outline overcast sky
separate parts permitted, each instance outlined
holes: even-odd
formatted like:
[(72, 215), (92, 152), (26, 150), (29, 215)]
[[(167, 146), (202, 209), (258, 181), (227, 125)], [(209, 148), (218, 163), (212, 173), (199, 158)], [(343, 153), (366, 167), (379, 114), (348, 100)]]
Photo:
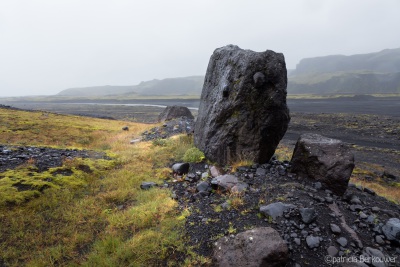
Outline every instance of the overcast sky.
[(284, 53), (288, 69), (293, 69), (302, 58), (338, 54), (346, 55), (375, 52), (388, 48), (400, 48), (400, 0), (394, 0), (225, 0), (24, 0), (0, 0), (0, 96), (43, 95), (55, 94), (66, 88), (105, 85), (133, 85), (146, 80), (205, 74), (209, 59), (215, 48), (230, 44), (257, 51), (273, 50)]

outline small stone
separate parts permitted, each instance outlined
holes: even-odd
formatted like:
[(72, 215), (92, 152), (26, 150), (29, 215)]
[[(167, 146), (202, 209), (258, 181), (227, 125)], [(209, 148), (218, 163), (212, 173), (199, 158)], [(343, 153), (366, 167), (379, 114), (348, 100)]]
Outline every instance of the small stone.
[(376, 195), (375, 191), (369, 188), (366, 188), (365, 186), (364, 191), (365, 192), (372, 195)]
[(129, 127), (128, 126), (124, 126), (123, 128), (122, 126), (122, 130), (127, 131), (129, 131)]
[(130, 142), (130, 144), (134, 144), (139, 142), (142, 140), (139, 138), (137, 139), (132, 139)]
[(360, 219), (367, 219), (368, 218), (368, 214), (367, 216), (364, 212), (360, 212), (359, 215)]
[(311, 230), (314, 230), (312, 231), (316, 233), (320, 232), (320, 228), (318, 227), (316, 227)]
[(201, 179), (207, 179), (209, 177), (209, 173), (207, 172), (203, 172), (201, 175)]
[(256, 173), (256, 175), (261, 176), (265, 176), (266, 174), (266, 169), (262, 168), (257, 168)]
[(360, 199), (356, 196), (353, 196), (351, 200), (350, 201), (351, 204), (361, 205), (362, 203)]
[(198, 183), (196, 187), (197, 191), (199, 192), (208, 191), (210, 188), (210, 186), (208, 182), (203, 181), (203, 182)]
[(266, 216), (271, 216), (274, 220), (278, 217), (282, 216), (285, 211), (291, 208), (294, 208), (295, 206), (291, 204), (285, 204), (281, 202), (275, 202), (277, 203), (272, 203), (266, 206), (261, 206), (260, 208), (260, 212)]
[(304, 230), (302, 230), (301, 233), (303, 236), (308, 236), (308, 231)]
[(300, 238), (294, 238), (294, 240), (295, 244), (299, 246), (300, 244), (301, 246), (301, 242)]
[(220, 189), (229, 191), (233, 187), (239, 183), (239, 181), (237, 177), (233, 175), (228, 174), (226, 175), (222, 175), (212, 179), (211, 182), (214, 188), (215, 187)]
[(339, 251), (335, 246), (330, 246), (327, 250), (328, 255), (329, 255), (333, 257), (337, 255)]
[(385, 243), (385, 242), (381, 235), (377, 235), (375, 238), (376, 243), (380, 245), (384, 245)]
[(339, 245), (340, 243), (340, 246), (345, 247), (347, 246), (348, 242), (346, 238), (342, 237), (341, 237), (336, 240)]
[(271, 267), (270, 263), (274, 263), (274, 266), (285, 266), (288, 261), (288, 248), (286, 242), (282, 239), (277, 231), (269, 227), (262, 227), (246, 231), (230, 237), (223, 237), (217, 240), (214, 244), (214, 250), (213, 259), (215, 263), (215, 266), (263, 266), (266, 264)]
[(335, 224), (330, 224), (330, 226), (332, 233), (336, 234), (340, 234), (341, 232), (341, 230), (339, 226)]
[(243, 183), (237, 183), (236, 185), (231, 188), (231, 192), (234, 193), (241, 193), (247, 190), (249, 186), (247, 185), (249, 184)]
[(329, 203), (327, 204), (332, 204), (333, 202), (333, 198), (331, 197), (325, 197), (325, 202)]
[(317, 237), (310, 235), (311, 236), (307, 236), (306, 241), (307, 244), (310, 249), (317, 248), (319, 247), (320, 243), (320, 239), (321, 238)]
[(223, 174), (222, 173), (216, 166), (211, 166), (210, 169), (211, 176), (214, 178), (219, 176)]
[(376, 217), (375, 215), (369, 215), (366, 220), (366, 222), (370, 224), (371, 225), (373, 225), (375, 223)]
[(226, 210), (230, 209), (231, 206), (230, 205), (228, 202), (225, 202), (221, 204), (221, 207)]
[(370, 209), (374, 212), (379, 212), (380, 210), (380, 208), (375, 206)]
[(389, 266), (384, 263), (385, 257), (384, 255), (380, 250), (369, 247), (366, 247), (365, 252), (371, 259), (376, 259), (372, 261), (371, 262), (372, 266), (377, 267), (384, 267)]
[(314, 184), (314, 188), (318, 190), (319, 190), (323, 187), (322, 186), (321, 182), (317, 182)]
[(179, 175), (182, 175), (188, 173), (190, 166), (190, 164), (188, 163), (175, 163), (172, 167), (173, 172)]
[(157, 183), (151, 182), (142, 182), (142, 184), (140, 186), (141, 189), (146, 190), (147, 190), (157, 185), (155, 184)]
[(315, 210), (316, 209), (310, 208), (302, 208), (300, 209), (299, 210), (300, 214), (303, 222), (307, 224), (308, 224), (314, 221), (317, 217)]
[(395, 241), (400, 243), (400, 219), (396, 218), (390, 218), (382, 228), (382, 230), (384, 234), (388, 240)]
[(350, 205), (349, 209), (352, 211), (360, 211), (364, 209), (364, 207), (360, 205)]

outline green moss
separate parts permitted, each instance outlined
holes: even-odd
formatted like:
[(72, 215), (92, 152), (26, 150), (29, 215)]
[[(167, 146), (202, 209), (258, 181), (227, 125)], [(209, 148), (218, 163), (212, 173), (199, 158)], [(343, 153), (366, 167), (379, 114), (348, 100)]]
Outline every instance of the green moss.
[(14, 204), (18, 205), (40, 196), (49, 188), (57, 189), (58, 190), (64, 188), (73, 188), (77, 189), (84, 188), (91, 181), (97, 178), (106, 170), (110, 169), (115, 165), (115, 161), (100, 159), (83, 159), (78, 158), (69, 161), (65, 161), (63, 166), (49, 169), (43, 172), (38, 172), (34, 166), (30, 165), (23, 165), (13, 170), (9, 170), (2, 173), (2, 177), (0, 180), (0, 206), (10, 204)]
[(193, 148), (189, 148), (185, 153), (183, 157), (183, 160), (186, 162), (193, 162), (195, 163), (200, 162), (205, 159), (205, 157), (204, 153), (197, 148), (195, 147), (191, 147)]

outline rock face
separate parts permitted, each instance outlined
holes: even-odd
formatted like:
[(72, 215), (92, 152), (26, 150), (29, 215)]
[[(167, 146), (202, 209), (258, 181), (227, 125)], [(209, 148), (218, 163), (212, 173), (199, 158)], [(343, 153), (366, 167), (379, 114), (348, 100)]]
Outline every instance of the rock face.
[(159, 116), (157, 121), (162, 122), (174, 119), (176, 118), (185, 117), (188, 119), (194, 119), (193, 115), (187, 107), (177, 106), (167, 106), (162, 113), (161, 112)]
[(202, 92), (198, 116), (195, 126), (194, 135), (195, 145), (204, 152), (207, 158), (222, 165), (240, 159), (248, 159), (258, 163), (267, 163), (272, 156), (279, 142), (286, 132), (290, 118), (286, 102), (287, 72), (283, 54), (277, 53), (270, 50), (263, 52), (256, 52), (248, 50), (243, 50), (236, 46), (229, 45), (224, 47), (216, 49), (210, 59)]
[(215, 244), (214, 255), (214, 259), (216, 263), (216, 266), (239, 266), (255, 267), (264, 266), (285, 266), (288, 259), (288, 249), (286, 244), (277, 231), (270, 227), (262, 227), (240, 233), (233, 238), (225, 237), (220, 238)]
[(317, 134), (302, 134), (296, 144), (291, 161), (292, 166), (291, 171), (301, 176), (311, 178), (319, 181), (331, 190), (338, 195), (343, 195), (347, 188), (350, 177), (354, 167), (354, 156), (346, 145), (339, 140), (327, 138)]

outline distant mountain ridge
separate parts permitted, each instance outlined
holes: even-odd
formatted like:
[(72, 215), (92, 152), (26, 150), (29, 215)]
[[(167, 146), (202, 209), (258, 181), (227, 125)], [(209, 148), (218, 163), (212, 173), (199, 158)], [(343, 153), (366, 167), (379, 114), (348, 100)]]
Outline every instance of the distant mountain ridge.
[[(288, 94), (317, 94), (321, 95), (332, 94), (400, 94), (400, 48), (395, 49), (386, 49), (376, 53), (360, 54), (348, 56), (340, 55), (332, 55), (328, 56), (302, 59), (294, 70), (288, 70)], [(160, 80), (156, 79), (142, 82), (138, 85), (124, 86), (100, 86), (76, 88), (72, 88), (61, 91), (57, 96), (87, 97), (120, 96), (124, 97), (147, 96), (187, 95), (200, 97), (204, 80), (204, 76), (188, 76), (190, 77), (169, 78)]]
[(72, 88), (66, 89), (57, 94), (59, 96), (79, 96), (83, 97), (94, 96), (101, 96), (118, 95), (128, 93), (135, 93), (134, 90), (135, 86), (115, 86), (107, 85), (105, 86), (96, 86), (88, 87)]
[(288, 93), (291, 94), (355, 94), (372, 94), (377, 93), (381, 94), (396, 93), (400, 93), (400, 48), (395, 49), (387, 49), (374, 53), (353, 55), (349, 56), (337, 55), (302, 59), (295, 69), (289, 73)]
[(204, 80), (204, 76), (188, 76), (190, 77), (170, 78), (160, 80), (156, 79), (149, 81), (144, 81), (137, 85), (127, 86), (109, 86), (111, 85), (65, 89), (56, 95), (60, 96), (91, 97), (102, 96), (125, 95), (127, 96), (136, 95), (150, 96), (155, 95), (198, 95), (200, 96)]

